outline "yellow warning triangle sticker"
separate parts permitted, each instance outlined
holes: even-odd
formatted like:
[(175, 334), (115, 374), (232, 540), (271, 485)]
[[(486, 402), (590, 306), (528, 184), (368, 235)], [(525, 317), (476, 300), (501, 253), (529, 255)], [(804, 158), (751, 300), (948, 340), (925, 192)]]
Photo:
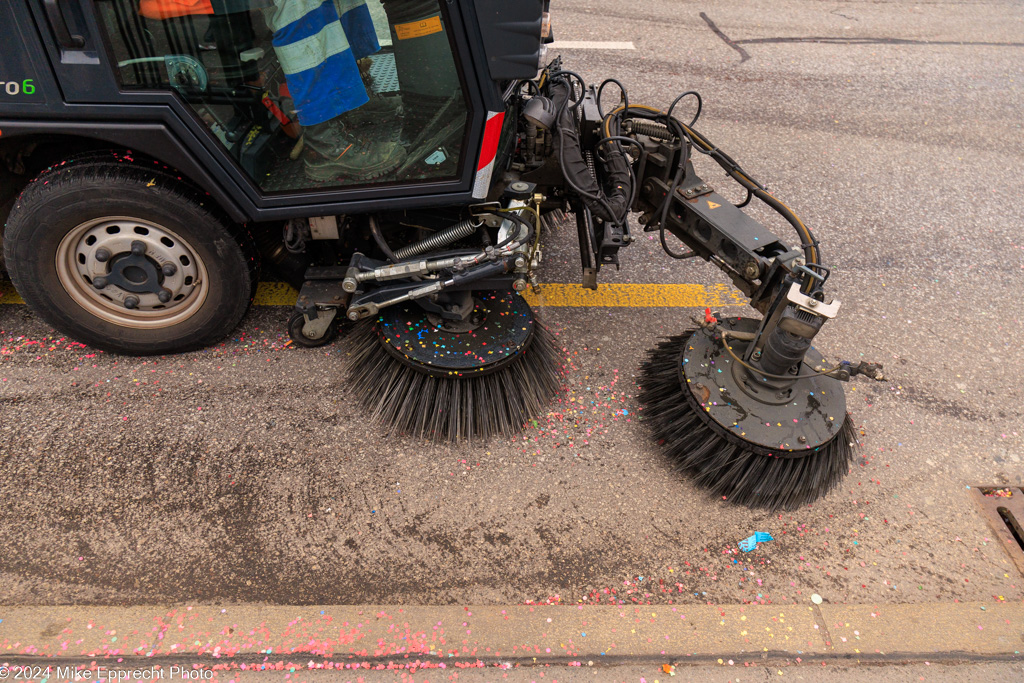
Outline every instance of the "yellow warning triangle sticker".
[(714, 209), (719, 208), (721, 205), (710, 200), (708, 200), (708, 208), (713, 210)]

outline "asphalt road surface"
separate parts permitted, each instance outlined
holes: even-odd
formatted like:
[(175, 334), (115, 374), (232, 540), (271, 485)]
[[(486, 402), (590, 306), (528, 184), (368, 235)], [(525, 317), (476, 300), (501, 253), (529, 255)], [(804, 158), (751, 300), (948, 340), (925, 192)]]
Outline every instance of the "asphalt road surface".
[[(842, 311), (816, 343), (828, 358), (884, 362), (889, 382), (853, 381), (847, 395), (864, 449), (840, 488), (811, 507), (774, 516), (710, 498), (677, 473), (650, 438), (635, 396), (638, 365), (659, 336), (681, 332), (698, 310), (682, 308), (549, 308), (543, 319), (557, 335), (568, 370), (561, 398), (517, 437), (470, 445), (435, 445), (405, 438), (384, 439), (358, 408), (342, 381), (348, 361), (343, 340), (316, 351), (286, 347), (287, 308), (256, 307), (228, 340), (202, 352), (146, 360), (97, 352), (56, 334), (20, 305), (0, 305), (0, 597), (7, 604), (147, 604), (169, 602), (500, 604), (555, 602), (806, 603), (812, 593), (831, 603), (1022, 601), (1024, 582), (971, 500), (970, 486), (1020, 484), (1024, 465), (1020, 294), (1024, 289), (1024, 182), (1024, 19), (1018, 3), (806, 2), (557, 1), (554, 27), (559, 40), (633, 42), (636, 50), (564, 49), (565, 62), (591, 83), (612, 75), (627, 84), (631, 101), (665, 106), (684, 89), (699, 89), (706, 105), (698, 128), (796, 209), (820, 237)], [(672, 262), (649, 238), (622, 252), (622, 271), (602, 273), (603, 282), (719, 284), (727, 280), (706, 262)], [(573, 229), (548, 234), (543, 281), (570, 284), (580, 278)], [(736, 551), (737, 540), (766, 530), (776, 538), (748, 555)], [(719, 170), (703, 168), (712, 184), (728, 187)], [(790, 240), (786, 227), (762, 211), (754, 211)]]

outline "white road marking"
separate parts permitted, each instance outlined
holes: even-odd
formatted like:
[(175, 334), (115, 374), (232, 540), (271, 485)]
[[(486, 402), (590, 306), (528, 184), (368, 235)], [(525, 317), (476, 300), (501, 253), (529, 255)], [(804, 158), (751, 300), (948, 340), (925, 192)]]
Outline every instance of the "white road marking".
[(588, 49), (611, 50), (635, 50), (636, 48), (633, 42), (595, 41), (557, 41), (548, 45), (549, 50), (568, 49)]

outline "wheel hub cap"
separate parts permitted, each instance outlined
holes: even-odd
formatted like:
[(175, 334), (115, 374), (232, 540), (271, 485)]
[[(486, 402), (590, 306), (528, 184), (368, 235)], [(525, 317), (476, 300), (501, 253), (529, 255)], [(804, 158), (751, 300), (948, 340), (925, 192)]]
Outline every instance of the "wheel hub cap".
[(178, 323), (194, 314), (206, 298), (206, 269), (190, 245), (173, 231), (148, 221), (123, 217), (106, 217), (84, 223), (69, 232), (59, 246), (57, 256), (57, 273), (62, 285), (75, 301), (98, 317), (124, 326), (142, 328), (163, 327)]

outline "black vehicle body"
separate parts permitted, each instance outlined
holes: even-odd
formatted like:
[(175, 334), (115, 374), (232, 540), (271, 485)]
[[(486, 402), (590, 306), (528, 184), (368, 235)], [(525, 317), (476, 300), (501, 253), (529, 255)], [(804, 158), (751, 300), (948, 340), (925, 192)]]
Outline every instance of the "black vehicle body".
[[(391, 430), (453, 440), (515, 431), (545, 407), (559, 389), (558, 352), (521, 294), (538, 283), (542, 235), (551, 222), (575, 215), (583, 287), (597, 288), (602, 266), (619, 266), (619, 251), (638, 239), (637, 231), (656, 232), (668, 258), (708, 260), (725, 273), (763, 318), (716, 320), (709, 310), (700, 327), (661, 343), (647, 361), (642, 398), (660, 441), (704, 486), (740, 502), (774, 508), (799, 506), (832, 489), (848, 469), (853, 429), (839, 382), (878, 366), (826, 365), (811, 342), (840, 306), (823, 291), (829, 276), (817, 240), (795, 213), (693, 127), (703, 108), (699, 94), (685, 91), (665, 110), (631, 102), (623, 82), (610, 78), (595, 87), (545, 53), (551, 40), (549, 1), (542, 0), (6, 0), (0, 9), (6, 40), (0, 46), (0, 213), (9, 212), (3, 247), (12, 281), (31, 308), (64, 333), (108, 351), (153, 355), (199, 348), (223, 338), (242, 319), (255, 294), (261, 267), (268, 267), (300, 290), (287, 330), (300, 346), (329, 343), (342, 323), (357, 323), (348, 385)], [(695, 173), (694, 154), (708, 157), (747, 193), (736, 205)], [(789, 222), (799, 239), (792, 247), (741, 210), (755, 197)], [(353, 101), (327, 117), (313, 114), (353, 93)], [(688, 249), (674, 250), (669, 235)]]
[[(536, 76), (542, 55), (541, 22), (546, 3), (538, 0), (510, 3), (497, 0), (464, 0), (444, 4), (467, 96), (471, 102), (471, 123), (466, 133), (464, 163), (457, 180), (425, 185), (421, 183), (347, 190), (269, 194), (261, 191), (245, 173), (225, 155), (217, 140), (174, 91), (129, 91), (119, 86), (115, 60), (91, 0), (5, 0), (1, 9), (5, 38), (0, 54), (0, 152), (18, 169), (18, 157), (32, 157), (25, 151), (40, 149), (35, 160), (28, 159), (29, 173), (67, 156), (70, 150), (113, 148), (133, 151), (172, 166), (213, 197), (233, 221), (257, 223), (291, 218), (474, 203), (473, 186), (488, 112), (505, 112), (502, 83)], [(5, 199), (20, 191), (17, 179), (9, 178), (2, 191)], [(30, 80), (32, 93), (22, 86)]]

